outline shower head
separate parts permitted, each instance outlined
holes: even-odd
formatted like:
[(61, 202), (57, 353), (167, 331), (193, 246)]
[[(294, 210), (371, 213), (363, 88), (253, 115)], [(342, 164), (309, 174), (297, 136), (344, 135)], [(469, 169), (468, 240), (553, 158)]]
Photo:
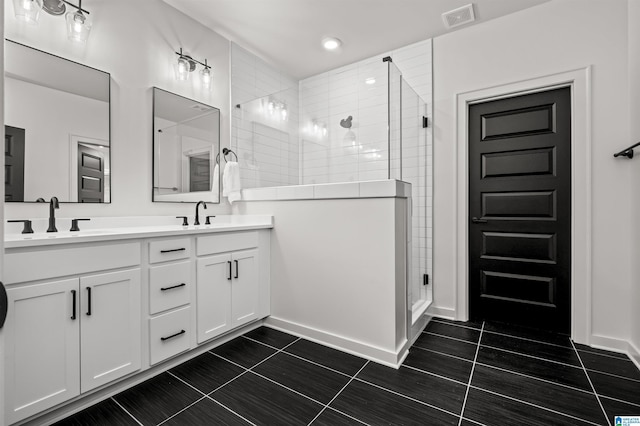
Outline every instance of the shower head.
[(347, 119), (342, 119), (340, 122), (341, 127), (348, 129), (352, 127), (352, 119), (353, 117), (351, 115), (346, 118)]

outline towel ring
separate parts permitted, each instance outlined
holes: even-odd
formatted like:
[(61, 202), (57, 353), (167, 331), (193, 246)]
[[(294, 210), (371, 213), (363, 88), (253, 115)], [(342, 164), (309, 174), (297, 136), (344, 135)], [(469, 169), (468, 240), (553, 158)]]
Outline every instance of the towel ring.
[[(235, 160), (236, 162), (238, 161), (238, 157), (235, 152), (234, 152), (226, 147), (222, 149), (222, 153), (224, 157), (225, 162), (227, 162), (227, 160), (226, 156), (231, 153), (232, 154), (235, 156)], [(219, 162), (219, 153), (216, 161)]]

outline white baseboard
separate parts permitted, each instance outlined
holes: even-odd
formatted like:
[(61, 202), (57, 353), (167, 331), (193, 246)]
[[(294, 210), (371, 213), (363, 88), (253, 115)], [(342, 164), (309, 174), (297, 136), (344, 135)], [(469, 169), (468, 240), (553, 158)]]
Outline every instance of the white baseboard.
[(412, 345), (426, 327), (430, 321), (433, 317), (428, 314), (424, 314), (414, 322), (411, 329), (410, 340), (411, 345)]
[(640, 369), (640, 349), (633, 342), (629, 342), (628, 344), (629, 348), (628, 354), (633, 362), (634, 362), (637, 368)]
[(385, 365), (398, 369), (406, 357), (411, 343), (405, 339), (404, 343), (394, 352), (362, 342), (356, 341), (328, 332), (271, 316), (265, 320), (264, 325), (291, 334), (310, 340), (323, 345), (367, 359)]
[(590, 346), (595, 348), (607, 350), (619, 353), (627, 354), (629, 351), (630, 343), (625, 340), (598, 335), (592, 335), (590, 341)]
[(438, 307), (431, 305), (427, 310), (427, 314), (436, 317), (453, 320), (456, 320), (456, 309)]

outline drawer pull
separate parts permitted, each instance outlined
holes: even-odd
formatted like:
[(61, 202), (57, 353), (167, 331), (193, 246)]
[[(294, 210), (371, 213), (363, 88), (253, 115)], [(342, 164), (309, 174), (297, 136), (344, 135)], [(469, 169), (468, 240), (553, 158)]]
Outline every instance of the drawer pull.
[(227, 279), (230, 280), (232, 279), (232, 263), (231, 261), (227, 261), (228, 265), (228, 275)]
[(165, 337), (161, 337), (160, 339), (161, 341), (165, 341), (183, 334), (187, 332), (183, 329), (181, 331), (172, 335)]
[(236, 272), (234, 278), (239, 278), (239, 265), (238, 260), (234, 260), (235, 264)]
[(76, 300), (76, 290), (71, 290), (72, 300), (72, 314), (71, 319), (76, 321), (77, 298)]
[(181, 251), (185, 251), (187, 249), (183, 247), (183, 248), (174, 249), (162, 250), (159, 252), (163, 254), (168, 253)]
[(180, 284), (168, 287), (164, 287), (159, 290), (164, 291), (165, 291), (177, 288), (186, 286), (186, 283), (182, 283)]
[(91, 294), (91, 287), (86, 287), (87, 293), (87, 298), (88, 306), (86, 315), (89, 316), (91, 316), (92, 301)]

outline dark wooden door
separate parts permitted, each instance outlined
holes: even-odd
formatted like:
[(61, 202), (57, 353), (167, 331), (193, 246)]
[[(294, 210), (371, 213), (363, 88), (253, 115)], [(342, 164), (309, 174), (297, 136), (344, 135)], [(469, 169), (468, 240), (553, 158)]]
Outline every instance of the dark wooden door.
[(24, 201), (24, 180), (25, 158), (25, 129), (9, 126), (5, 126), (5, 201)]
[(210, 159), (209, 154), (198, 156), (193, 156), (189, 157), (190, 167), (190, 192), (201, 191), (209, 191), (211, 186), (210, 171)]
[(470, 317), (476, 320), (489, 319), (566, 333), (570, 332), (571, 290), (570, 264), (571, 260), (571, 110), (570, 87), (471, 105), (469, 109), (469, 252)]
[(78, 202), (85, 203), (100, 203), (104, 202), (104, 181), (105, 175), (104, 171), (105, 161), (101, 152), (86, 145), (82, 144), (78, 144)]

